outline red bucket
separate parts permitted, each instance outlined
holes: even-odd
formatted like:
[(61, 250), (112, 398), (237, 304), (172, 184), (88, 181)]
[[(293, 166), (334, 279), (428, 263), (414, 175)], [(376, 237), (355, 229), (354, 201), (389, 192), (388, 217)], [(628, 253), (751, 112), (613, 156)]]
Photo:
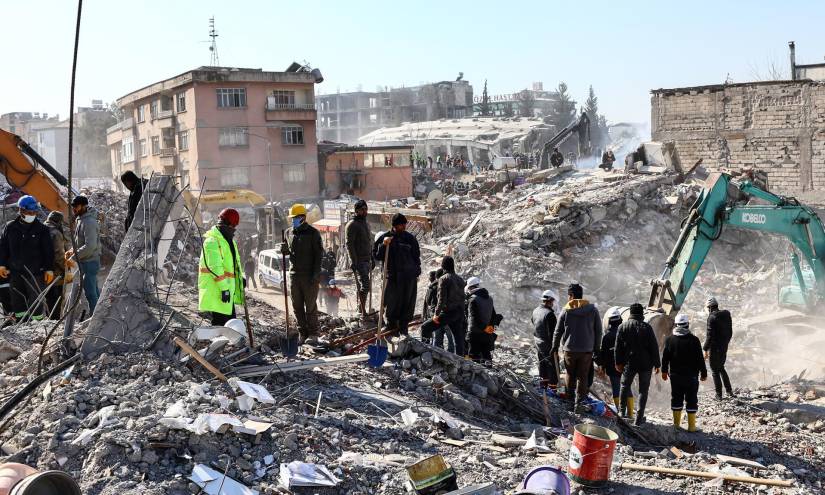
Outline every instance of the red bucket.
[(574, 431), (573, 444), (570, 449), (569, 456), (569, 467), (570, 477), (579, 484), (591, 487), (598, 487), (604, 485), (608, 480), (618, 435), (613, 431), (603, 427), (591, 424), (580, 424), (575, 426)]

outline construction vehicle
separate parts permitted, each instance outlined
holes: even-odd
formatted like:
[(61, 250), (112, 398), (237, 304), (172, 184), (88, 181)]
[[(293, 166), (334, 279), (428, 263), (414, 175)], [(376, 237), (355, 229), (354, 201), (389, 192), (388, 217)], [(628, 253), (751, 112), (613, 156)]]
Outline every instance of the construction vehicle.
[(62, 212), (68, 219), (68, 205), (61, 192), (59, 186), (68, 187), (68, 180), (54, 168), (21, 138), (14, 134), (0, 129), (0, 171), (5, 177), (9, 185), (20, 190), (29, 195), (33, 196), (48, 210)]
[(589, 155), (591, 149), (590, 126), (590, 119), (584, 111), (579, 118), (564, 128), (543, 145), (539, 162), (539, 169), (547, 169), (549, 165), (549, 157), (553, 149), (566, 141), (575, 132), (578, 136), (579, 156)]

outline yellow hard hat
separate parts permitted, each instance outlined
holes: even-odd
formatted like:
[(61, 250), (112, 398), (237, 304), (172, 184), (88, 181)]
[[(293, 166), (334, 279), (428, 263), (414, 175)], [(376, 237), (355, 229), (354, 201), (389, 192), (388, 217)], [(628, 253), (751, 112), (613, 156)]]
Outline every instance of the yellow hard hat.
[(289, 217), (295, 217), (301, 215), (305, 215), (307, 214), (307, 210), (304, 204), (298, 203), (299, 204), (295, 204), (290, 208), (289, 213)]

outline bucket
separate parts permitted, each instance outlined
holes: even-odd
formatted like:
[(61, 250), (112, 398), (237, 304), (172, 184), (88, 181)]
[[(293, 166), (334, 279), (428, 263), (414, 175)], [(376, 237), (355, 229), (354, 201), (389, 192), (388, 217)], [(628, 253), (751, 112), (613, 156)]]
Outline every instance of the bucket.
[(80, 489), (76, 481), (65, 472), (55, 470), (42, 472), (28, 476), (14, 486), (9, 495), (81, 495)]
[(618, 435), (614, 432), (606, 428), (591, 424), (580, 424), (575, 426), (574, 431), (573, 443), (570, 449), (569, 458), (569, 467), (570, 477), (579, 484), (591, 487), (598, 487), (604, 485), (608, 480)]
[(407, 467), (408, 475), (417, 494), (422, 495), (434, 495), (458, 489), (456, 475), (452, 467), (446, 463), (441, 455), (433, 455)]
[(554, 466), (546, 465), (532, 469), (519, 486), (519, 490), (515, 494), (540, 493), (554, 493), (558, 495), (570, 495), (571, 491), (570, 481), (562, 470)]

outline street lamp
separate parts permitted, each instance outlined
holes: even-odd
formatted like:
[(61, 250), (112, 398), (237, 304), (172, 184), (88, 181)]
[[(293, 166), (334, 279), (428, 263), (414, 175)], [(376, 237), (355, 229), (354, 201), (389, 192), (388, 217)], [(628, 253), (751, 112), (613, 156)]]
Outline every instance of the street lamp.
[[(273, 202), (272, 181), (272, 177), (271, 173), (272, 169), (271, 150), (271, 143), (270, 138), (251, 133), (247, 131), (247, 135), (255, 137), (262, 139), (266, 142), (268, 163), (268, 171), (269, 193), (269, 203), (272, 204)], [(268, 129), (278, 129), (284, 127), (286, 124), (282, 122), (275, 123), (271, 123), (265, 126)]]

